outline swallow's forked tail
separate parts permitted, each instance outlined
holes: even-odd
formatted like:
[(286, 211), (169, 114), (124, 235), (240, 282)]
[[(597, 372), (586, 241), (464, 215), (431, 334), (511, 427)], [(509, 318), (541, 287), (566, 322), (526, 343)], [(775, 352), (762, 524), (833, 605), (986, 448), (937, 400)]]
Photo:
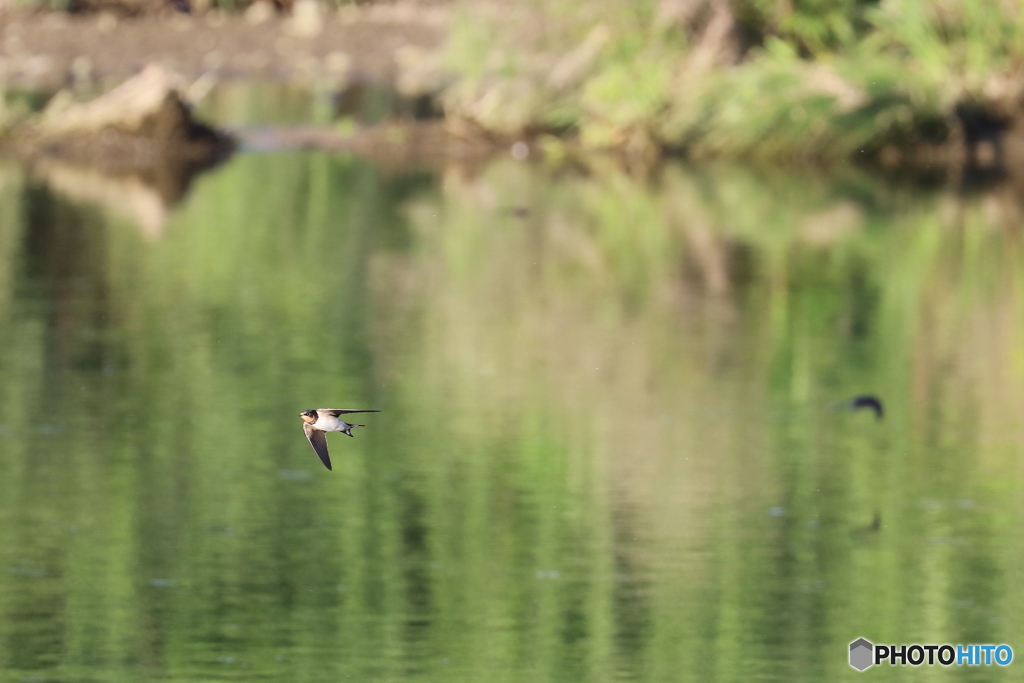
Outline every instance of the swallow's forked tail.
[(351, 432), (352, 427), (366, 427), (362, 424), (356, 424), (346, 423), (346, 428), (341, 431), (351, 437), (355, 436)]

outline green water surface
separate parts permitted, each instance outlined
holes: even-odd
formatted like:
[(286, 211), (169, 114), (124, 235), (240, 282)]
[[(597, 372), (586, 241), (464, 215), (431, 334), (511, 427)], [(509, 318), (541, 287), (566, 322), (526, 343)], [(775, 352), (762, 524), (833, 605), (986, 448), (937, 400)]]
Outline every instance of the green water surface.
[[(900, 187), (853, 172), (833, 174), (668, 166), (642, 179), (615, 167), (584, 174), (502, 159), (484, 167), (425, 172), (382, 171), (359, 159), (316, 152), (241, 153), (201, 178), (167, 214), (71, 175), (0, 166), (0, 681), (559, 682), (652, 681), (1021, 680), (1024, 666), (851, 670), (847, 643), (862, 636), (877, 643), (1008, 643), (1024, 658), (1024, 310), (1024, 210), (1012, 191), (967, 194)], [(325, 471), (303, 436), (298, 412), (313, 407), (377, 408), (353, 438), (330, 435), (334, 472)], [(887, 416), (830, 409), (836, 402), (865, 391), (883, 397)]]

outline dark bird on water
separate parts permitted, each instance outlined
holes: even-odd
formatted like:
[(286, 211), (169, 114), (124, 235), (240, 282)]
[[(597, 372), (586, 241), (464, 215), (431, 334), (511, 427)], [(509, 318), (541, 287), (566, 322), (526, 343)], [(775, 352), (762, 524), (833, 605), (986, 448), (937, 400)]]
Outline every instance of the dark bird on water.
[(876, 420), (882, 420), (884, 416), (884, 410), (881, 400), (872, 395), (859, 395), (849, 400), (836, 404), (835, 408), (840, 409), (855, 409), (868, 408), (874, 411)]
[(366, 426), (361, 424), (348, 423), (338, 418), (344, 414), (379, 412), (378, 410), (340, 409), (312, 409), (301, 412), (300, 416), (304, 422), (303, 428), (306, 436), (317, 455), (328, 470), (332, 470), (332, 467), (327, 445), (326, 432), (342, 432), (351, 437), (355, 436), (351, 432), (352, 428)]

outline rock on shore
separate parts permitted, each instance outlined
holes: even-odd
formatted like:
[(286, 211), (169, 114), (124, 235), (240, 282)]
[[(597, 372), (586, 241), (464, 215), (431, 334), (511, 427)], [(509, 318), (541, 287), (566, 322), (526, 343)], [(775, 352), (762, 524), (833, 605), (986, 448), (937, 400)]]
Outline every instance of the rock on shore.
[(233, 146), (230, 137), (195, 120), (183, 96), (185, 85), (181, 78), (161, 66), (152, 65), (113, 90), (88, 102), (78, 103), (71, 101), (70, 95), (57, 94), (42, 113), (10, 131), (8, 144), (21, 156), (43, 156), (102, 167), (108, 170), (138, 171), (169, 164), (180, 164), (201, 166), (213, 163), (227, 155)]

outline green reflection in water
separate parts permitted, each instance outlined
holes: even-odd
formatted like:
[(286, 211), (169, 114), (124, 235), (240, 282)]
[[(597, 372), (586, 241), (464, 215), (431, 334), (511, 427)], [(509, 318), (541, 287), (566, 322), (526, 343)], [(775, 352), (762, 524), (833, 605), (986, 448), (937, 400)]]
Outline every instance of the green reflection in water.
[[(862, 635), (876, 642), (1006, 642), (1024, 649), (1016, 524), (1024, 507), (1019, 484), (1024, 346), (1018, 321), (1022, 291), (1019, 204), (1011, 193), (967, 198), (889, 190), (859, 177), (764, 177), (737, 169), (667, 169), (645, 183), (614, 171), (583, 178), (500, 161), (475, 176), (453, 168), (439, 177), (384, 177), (361, 161), (312, 153), (244, 155), (197, 181), (184, 203), (146, 228), (5, 166), (0, 176), (0, 661), (6, 680), (114, 681), (161, 680), (395, 681), (830, 680), (859, 675), (846, 665), (846, 644)], [(331, 436), (335, 472), (325, 472), (302, 436), (299, 410), (324, 405), (383, 408), (354, 439)], [(828, 409), (835, 401), (868, 390), (887, 399), (887, 420)], [(1010, 670), (931, 670), (937, 677), (1006, 678)], [(915, 672), (883, 668), (864, 674), (892, 680)]]

